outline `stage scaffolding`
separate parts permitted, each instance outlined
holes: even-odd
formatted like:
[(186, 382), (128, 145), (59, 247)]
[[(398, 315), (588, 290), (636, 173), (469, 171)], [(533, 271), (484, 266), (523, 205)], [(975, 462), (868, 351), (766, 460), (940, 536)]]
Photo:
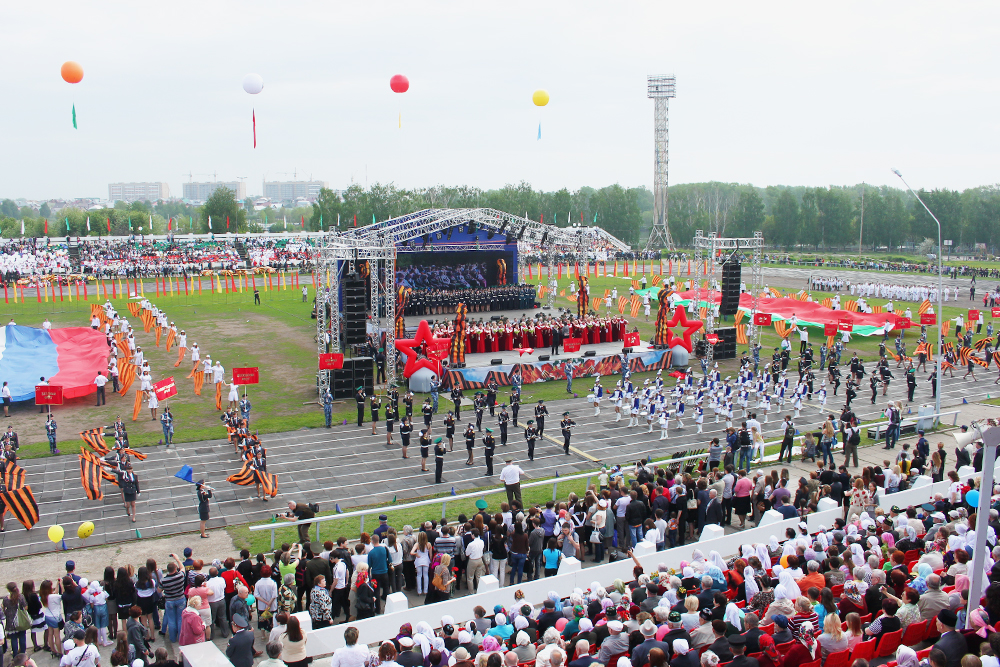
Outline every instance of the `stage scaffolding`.
[[(376, 331), (385, 331), (386, 382), (396, 382), (395, 326), (396, 304), (395, 270), (397, 253), (453, 250), (472, 251), (504, 251), (516, 246), (518, 252), (517, 273), (519, 285), (525, 283), (526, 256), (537, 253), (548, 266), (549, 274), (546, 305), (555, 306), (556, 290), (555, 266), (557, 253), (580, 255), (600, 245), (611, 251), (628, 252), (630, 247), (601, 228), (583, 226), (557, 227), (489, 208), (471, 209), (429, 209), (341, 232), (331, 231), (321, 233), (317, 245), (317, 352), (341, 352), (339, 292), (343, 274), (355, 273), (360, 262), (368, 260), (370, 269), (371, 308), (368, 320)], [(449, 244), (448, 230), (465, 227), (476, 238), (473, 243)], [(317, 385), (320, 396), (329, 386), (329, 372), (319, 372)]]
[[(762, 271), (763, 255), (763, 233), (757, 230), (751, 238), (704, 236), (702, 230), (696, 230), (694, 241), (694, 259), (696, 267), (703, 267), (703, 278), (697, 280), (694, 287), (696, 310), (703, 301), (708, 302), (711, 290), (716, 279), (716, 268), (731, 257), (738, 256), (744, 265), (749, 262), (751, 275), (749, 281), (743, 281), (741, 272), (741, 282), (748, 282), (748, 291), (751, 296), (751, 310), (747, 324), (747, 340), (751, 350), (760, 340), (760, 327), (754, 324), (754, 316), (758, 311), (759, 303), (764, 287)], [(709, 303), (705, 320), (705, 334), (713, 333), (715, 329), (714, 307)], [(713, 356), (713, 345), (707, 345), (707, 361), (710, 368)]]

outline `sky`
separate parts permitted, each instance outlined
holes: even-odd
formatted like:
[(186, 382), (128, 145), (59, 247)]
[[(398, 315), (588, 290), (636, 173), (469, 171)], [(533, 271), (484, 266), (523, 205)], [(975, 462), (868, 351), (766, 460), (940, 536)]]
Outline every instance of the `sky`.
[[(0, 77), (5, 93), (0, 115), (0, 197), (52, 198), (107, 197), (110, 181), (165, 181), (177, 197), (184, 181), (246, 179), (248, 194), (261, 194), (263, 180), (324, 179), (333, 188), (392, 182), (403, 188), (466, 184), (486, 189), (524, 181), (542, 190), (613, 184), (653, 187), (653, 101), (646, 98), (646, 74), (675, 74), (678, 94), (670, 103), (670, 183), (717, 181), (773, 185), (900, 184), (889, 168), (899, 168), (913, 188), (963, 188), (1000, 183), (1000, 82), (996, 69), (1000, 40), (1000, 4), (985, 2), (842, 2), (837, 3), (511, 0), (490, 3), (402, 1), (356, 2), (177, 1), (168, 3), (58, 1), (6, 4), (0, 24)], [(59, 68), (66, 59), (80, 62), (86, 75), (79, 85), (62, 82)], [(244, 93), (241, 82), (248, 72), (261, 75), (265, 87), (258, 96)], [(388, 87), (394, 73), (409, 77), (410, 91), (397, 95)], [(531, 104), (535, 89), (549, 91), (548, 107)], [(256, 115), (257, 147), (253, 147), (252, 116)], [(72, 128), (71, 109), (75, 104), (79, 129)]]

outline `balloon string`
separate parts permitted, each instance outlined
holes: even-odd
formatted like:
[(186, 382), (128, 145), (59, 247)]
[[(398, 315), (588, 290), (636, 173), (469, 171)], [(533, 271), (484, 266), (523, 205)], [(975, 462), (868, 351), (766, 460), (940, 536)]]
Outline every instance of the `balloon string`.
[(256, 139), (256, 131), (255, 114), (255, 110), (252, 110), (252, 115), (253, 137), (253, 146), (255, 149), (257, 144)]

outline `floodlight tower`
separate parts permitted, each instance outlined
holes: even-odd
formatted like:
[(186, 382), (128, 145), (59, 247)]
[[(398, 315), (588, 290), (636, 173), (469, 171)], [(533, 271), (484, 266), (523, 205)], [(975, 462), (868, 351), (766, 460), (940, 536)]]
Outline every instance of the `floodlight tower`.
[(674, 249), (668, 226), (668, 169), (669, 157), (668, 112), (669, 99), (676, 97), (676, 83), (674, 75), (648, 75), (647, 80), (648, 85), (647, 97), (654, 100), (654, 138), (655, 152), (654, 185), (654, 203), (652, 229), (646, 244), (646, 250), (656, 250), (662, 248)]

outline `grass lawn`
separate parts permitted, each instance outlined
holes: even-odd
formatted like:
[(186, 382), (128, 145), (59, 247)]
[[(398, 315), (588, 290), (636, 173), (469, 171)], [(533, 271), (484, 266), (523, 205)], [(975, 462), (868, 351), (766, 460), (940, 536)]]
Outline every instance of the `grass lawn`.
[[(204, 359), (206, 353), (221, 361), (228, 372), (234, 367), (259, 366), (261, 385), (248, 388), (253, 407), (251, 425), (262, 433), (322, 427), (324, 418), (315, 393), (316, 348), (314, 342), (314, 320), (310, 318), (312, 294), (304, 304), (299, 290), (261, 290), (262, 305), (253, 306), (252, 292), (218, 294), (205, 289), (202, 294), (153, 296), (152, 281), (146, 283), (146, 295), (188, 334), (189, 344), (198, 342)], [(207, 383), (200, 397), (194, 395), (192, 381), (185, 378), (191, 367), (189, 360), (174, 368), (178, 353), (154, 347), (155, 334), (143, 332), (137, 318), (130, 318), (137, 328), (137, 338), (151, 364), (155, 381), (173, 375), (180, 393), (168, 402), (175, 415), (175, 441), (188, 442), (225, 437), (214, 406), (214, 387)], [(133, 446), (156, 445), (162, 438), (159, 422), (153, 422), (145, 406), (136, 422), (130, 421), (134, 395), (123, 397), (109, 392), (108, 406), (93, 407), (93, 395), (73, 400), (55, 409), (63, 451), (75, 451), (80, 430), (111, 424), (118, 414), (126, 421)], [(47, 316), (56, 327), (88, 325), (93, 294), (90, 302), (61, 301), (13, 303), (5, 305), (4, 315), (22, 325), (39, 326)], [(13, 424), (21, 439), (21, 457), (48, 456), (48, 444), (44, 434), (44, 417), (29, 403), (15, 405), (8, 423)], [(521, 401), (526, 407), (539, 399), (554, 400), (568, 397), (562, 380), (524, 386)], [(855, 350), (870, 363), (876, 358), (880, 336), (852, 338), (844, 357), (848, 359)], [(615, 286), (626, 296), (631, 279), (607, 277), (591, 278), (591, 293), (596, 296)], [(334, 404), (334, 422), (356, 419), (354, 401), (341, 402)], [(629, 323), (636, 325), (645, 341), (654, 334), (655, 305), (647, 323), (642, 313)], [(780, 342), (773, 328), (767, 327), (762, 337), (762, 362)], [(580, 378), (574, 384), (575, 393), (586, 396), (593, 382)], [(724, 376), (737, 373), (738, 359), (719, 363)], [(945, 316), (951, 319), (969, 308), (964, 302), (961, 306), (945, 306)], [(908, 349), (912, 352), (917, 336), (915, 329), (907, 333)], [(573, 305), (566, 297), (557, 297), (556, 306), (572, 309)], [(817, 347), (824, 338), (814, 331), (811, 339)], [(450, 403), (443, 394), (440, 409), (447, 410)], [(124, 299), (117, 299), (118, 310), (126, 312)], [(821, 299), (830, 294), (814, 291), (814, 298)], [(565, 275), (558, 288), (565, 289), (569, 283)], [(882, 305), (885, 300), (871, 300), (872, 305)], [(638, 374), (640, 381), (655, 374)], [(793, 351), (797, 351), (797, 337), (793, 342)]]

